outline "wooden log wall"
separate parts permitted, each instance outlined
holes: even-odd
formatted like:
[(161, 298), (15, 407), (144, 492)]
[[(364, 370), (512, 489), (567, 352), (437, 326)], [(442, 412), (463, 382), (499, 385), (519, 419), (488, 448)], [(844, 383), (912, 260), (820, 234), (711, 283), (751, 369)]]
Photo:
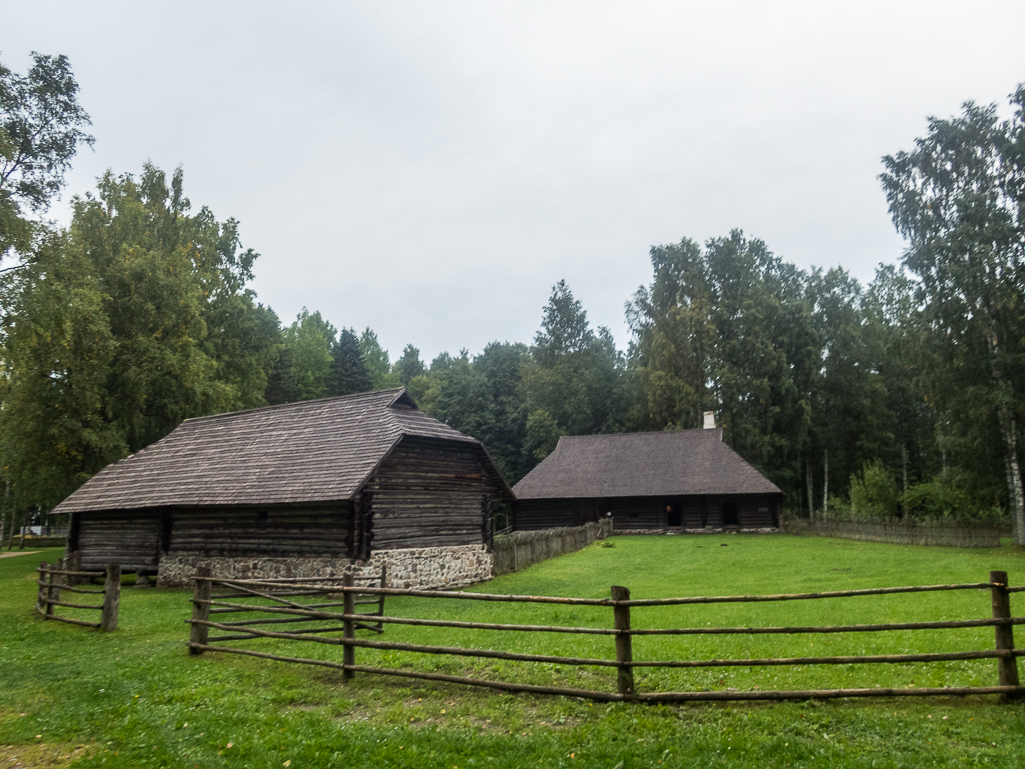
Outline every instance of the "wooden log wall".
[(76, 548), (80, 555), (79, 569), (87, 571), (99, 571), (105, 569), (107, 564), (117, 564), (125, 571), (156, 571), (160, 550), (161, 515), (159, 511), (101, 511), (78, 515)]
[(383, 462), (364, 488), (373, 495), (372, 550), (483, 544), (482, 519), (482, 497), (496, 494), (497, 490), (478, 459), (472, 444), (406, 437)]
[[(666, 500), (662, 498), (648, 497), (630, 497), (626, 498), (618, 498), (611, 500), (610, 508), (617, 528), (642, 530), (647, 529), (664, 529), (667, 525)], [(686, 510), (681, 509), (682, 513), (686, 514)]]
[(576, 526), (598, 520), (611, 510), (617, 528), (629, 530), (660, 530), (669, 527), (668, 506), (673, 503), (679, 504), (682, 528), (695, 529), (707, 527), (718, 528), (724, 526), (723, 502), (730, 501), (736, 505), (737, 525), (744, 528), (767, 528), (777, 525), (777, 502), (772, 496), (740, 495), (723, 497), (711, 495), (694, 495), (677, 497), (631, 497), (604, 499), (557, 499), (517, 500), (516, 505), (515, 528), (522, 531), (567, 526)]
[(523, 531), (572, 526), (574, 518), (571, 506), (572, 500), (517, 500), (515, 507), (515, 530)]
[(345, 557), (349, 554), (350, 512), (348, 504), (340, 503), (331, 507), (263, 508), (249, 507), (227, 508), (180, 508), (175, 510), (170, 537), (170, 554), (181, 555), (241, 557), (253, 556), (276, 557)]
[(739, 498), (737, 504), (739, 521), (741, 526), (749, 528), (768, 528), (778, 525), (778, 520), (776, 512), (776, 500), (767, 496), (747, 496)]

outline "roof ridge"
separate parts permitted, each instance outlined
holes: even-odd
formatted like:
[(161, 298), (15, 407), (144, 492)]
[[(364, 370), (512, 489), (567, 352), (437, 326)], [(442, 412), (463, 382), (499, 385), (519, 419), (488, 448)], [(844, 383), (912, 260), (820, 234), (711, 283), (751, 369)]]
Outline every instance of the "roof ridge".
[(297, 407), (306, 405), (346, 399), (353, 399), (371, 396), (378, 396), (388, 393), (395, 393), (400, 394), (405, 391), (405, 387), (399, 387), (335, 396), (330, 396), (322, 398), (256, 407), (251, 408), (194, 417), (183, 420), (182, 424), (234, 416), (255, 412)]
[(640, 431), (624, 433), (599, 433), (575, 435), (568, 435), (560, 436), (560, 441), (564, 438), (570, 439), (579, 438), (614, 437), (624, 437), (644, 435), (657, 435), (661, 434), (672, 435), (683, 433), (713, 433), (722, 431), (721, 427), (714, 428), (688, 428), (677, 430), (660, 430)]

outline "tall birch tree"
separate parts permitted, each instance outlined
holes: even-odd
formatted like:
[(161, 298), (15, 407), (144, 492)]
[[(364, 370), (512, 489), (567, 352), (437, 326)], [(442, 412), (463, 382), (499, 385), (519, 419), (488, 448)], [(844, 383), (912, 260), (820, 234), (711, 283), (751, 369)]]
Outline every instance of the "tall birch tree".
[(980, 354), (984, 360), (990, 385), (974, 393), (984, 398), (1000, 429), (1008, 494), (1016, 542), (1025, 546), (1025, 506), (1019, 448), (1023, 401), (1025, 318), (1025, 127), (1025, 85), (1010, 98), (1014, 113), (1009, 120), (1000, 120), (995, 105), (965, 104), (961, 115), (947, 119), (930, 118), (928, 134), (916, 140), (914, 149), (883, 158), (886, 171), (880, 176), (896, 229), (908, 240), (903, 264), (919, 278), (927, 316), (935, 332), (964, 350), (958, 354), (967, 360)]

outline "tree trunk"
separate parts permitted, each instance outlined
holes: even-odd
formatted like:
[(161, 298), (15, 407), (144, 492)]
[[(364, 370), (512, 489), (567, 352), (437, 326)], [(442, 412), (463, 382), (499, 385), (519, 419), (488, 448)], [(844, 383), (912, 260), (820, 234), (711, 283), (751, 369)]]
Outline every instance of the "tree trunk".
[(1005, 445), (1005, 452), (1009, 489), (1009, 504), (1011, 509), (1014, 538), (1017, 545), (1025, 545), (1025, 496), (1023, 492), (1022, 479), (1018, 453), (1016, 420), (1005, 403), (999, 408), (1001, 428)]
[(829, 464), (828, 447), (824, 451), (824, 473), (823, 496), (823, 517), (828, 516), (828, 499), (829, 477)]
[(1013, 384), (1007, 381), (998, 363), (1000, 351), (998, 336), (995, 331), (991, 330), (989, 336), (992, 375), (997, 385), (998, 409), (998, 416), (1001, 433), (1005, 444), (1005, 463), (1008, 481), (1009, 505), (1011, 510), (1014, 538), (1018, 545), (1025, 546), (1025, 498), (1023, 494), (1022, 479), (1018, 454), (1018, 440), (1016, 423), (1013, 408), (1016, 399)]
[(908, 480), (908, 452), (906, 444), (902, 444), (902, 461), (903, 483), (903, 495), (900, 504), (901, 518), (906, 517), (906, 504), (905, 500), (908, 490), (909, 485)]
[(814, 519), (814, 514), (813, 480), (810, 459), (810, 455), (806, 455), (806, 477), (807, 499), (809, 519)]
[(5, 481), (5, 492), (2, 506), (0, 506), (0, 549), (2, 549), (5, 540), (4, 537), (9, 529), (8, 519), (9, 515), (10, 481)]

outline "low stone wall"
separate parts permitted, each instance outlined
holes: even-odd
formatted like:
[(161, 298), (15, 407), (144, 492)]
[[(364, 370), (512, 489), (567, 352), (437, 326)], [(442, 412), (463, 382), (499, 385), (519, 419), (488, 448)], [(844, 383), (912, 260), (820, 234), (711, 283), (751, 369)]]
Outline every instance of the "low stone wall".
[(599, 539), (604, 539), (611, 534), (612, 521), (592, 523), (577, 527), (566, 527), (516, 532), (495, 537), (494, 554), (494, 567), (496, 575), (514, 572), (536, 563), (567, 553), (577, 551)]
[(374, 553), (369, 561), (355, 561), (344, 558), (219, 557), (179, 555), (166, 555), (160, 560), (157, 584), (161, 586), (188, 586), (197, 567), (201, 565), (210, 567), (214, 577), (242, 579), (301, 578), (342, 576), (349, 571), (356, 576), (376, 577), (380, 575), (382, 564), (387, 566), (387, 587), (414, 588), (442, 588), (463, 586), (488, 580), (493, 576), (494, 558), (482, 545), (417, 548), (379, 551)]
[(1000, 546), (1000, 529), (996, 527), (971, 527), (947, 525), (925, 525), (910, 523), (892, 523), (857, 521), (817, 520), (792, 518), (781, 521), (781, 528), (786, 533), (824, 536), (864, 541), (909, 545), (921, 545), (972, 548), (994, 548)]

